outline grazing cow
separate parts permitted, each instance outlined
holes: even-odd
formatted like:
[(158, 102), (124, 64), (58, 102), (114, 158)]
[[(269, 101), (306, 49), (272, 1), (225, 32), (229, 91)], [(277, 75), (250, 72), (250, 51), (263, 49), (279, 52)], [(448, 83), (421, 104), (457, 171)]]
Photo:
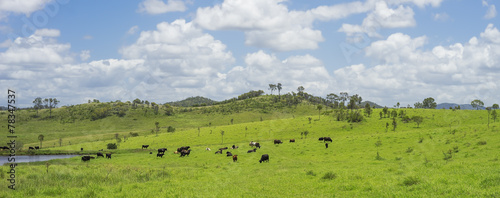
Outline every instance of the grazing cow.
[(189, 156), (191, 150), (190, 149), (188, 150), (182, 150), (181, 153), (180, 157)]
[(249, 144), (249, 146), (253, 147), (253, 145), (254, 147), (256, 142), (252, 141), (251, 141)]
[(321, 137), (317, 140), (322, 141), (323, 141), (324, 137)]
[(83, 148), (81, 148), (81, 151), (83, 151)]
[(107, 152), (106, 157), (107, 159), (111, 159), (111, 154), (110, 153), (108, 154)]
[(34, 150), (34, 147), (29, 147), (29, 150)]
[(328, 141), (332, 142), (332, 139), (329, 137), (325, 137), (323, 138), (324, 142)]
[(219, 150), (214, 153), (216, 154), (222, 154), (222, 150)]
[(165, 153), (159, 153), (158, 152), (157, 157), (161, 157), (162, 158), (164, 154)]
[(248, 152), (247, 153), (257, 152), (255, 151), (258, 149), (255, 148), (251, 150), (246, 151)]
[(288, 142), (293, 143), (295, 142), (295, 139), (289, 139), (291, 140)]
[(148, 153), (151, 154), (152, 154), (152, 152)]
[(265, 162), (269, 162), (269, 155), (268, 154), (264, 154), (261, 156), (261, 160), (260, 158), (259, 163)]
[(237, 149), (238, 147), (239, 146), (232, 145), (231, 149)]
[(39, 146), (35, 146), (35, 150), (36, 148), (37, 150), (41, 148)]
[(186, 150), (190, 149), (190, 146), (184, 146), (186, 147), (181, 147), (177, 149), (177, 150), (180, 154), (182, 150)]
[(165, 153), (166, 150), (167, 152), (167, 149), (165, 148), (160, 148), (159, 150), (158, 148), (158, 153)]
[(226, 156), (229, 157), (229, 156), (233, 156), (233, 154), (232, 153), (228, 151), (227, 153), (226, 151)]
[(274, 142), (274, 144), (282, 144), (282, 141), (280, 140), (275, 139)]
[(149, 146), (150, 145), (142, 145), (142, 149), (147, 149)]
[(224, 148), (219, 148), (219, 150), (225, 150), (229, 148), (227, 147), (222, 147)]
[(255, 146), (260, 149), (261, 148), (260, 143), (256, 143)]
[(325, 143), (325, 147), (328, 148), (328, 143)]
[(102, 152), (98, 152), (97, 155), (98, 158), (100, 156), (104, 158), (104, 156)]
[(232, 158), (233, 158), (233, 162), (237, 162), (237, 155), (233, 155)]
[(211, 149), (207, 147), (206, 149), (207, 151), (211, 151)]
[(91, 156), (82, 156), (81, 160), (82, 158), (82, 161), (86, 162), (84, 161), (89, 161), (91, 158)]

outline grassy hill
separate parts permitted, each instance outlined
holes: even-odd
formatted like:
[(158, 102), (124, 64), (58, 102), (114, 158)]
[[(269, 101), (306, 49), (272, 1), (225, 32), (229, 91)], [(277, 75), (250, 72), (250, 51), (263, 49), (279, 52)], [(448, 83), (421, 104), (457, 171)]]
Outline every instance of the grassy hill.
[[(337, 121), (336, 115), (340, 112), (329, 108), (318, 111), (315, 104), (305, 101), (295, 106), (282, 101), (276, 102), (275, 96), (262, 96), (254, 98), (206, 107), (182, 108), (174, 107), (174, 114), (170, 116), (160, 113), (156, 115), (150, 107), (140, 106), (128, 110), (124, 116), (112, 115), (92, 121), (84, 116), (77, 116), (73, 122), (65, 122), (63, 114), (68, 108), (53, 109), (53, 118), (48, 118), (48, 111), (39, 111), (39, 117), (33, 118), (34, 111), (19, 111), (20, 121), (16, 128), (25, 145), (39, 145), (37, 137), (41, 133), (45, 134), (44, 148), (37, 153), (79, 152), (80, 148), (93, 153), (102, 148), (107, 153), (113, 153), (112, 159), (99, 158), (85, 163), (78, 157), (68, 159), (50, 160), (48, 168), (46, 162), (23, 164), (18, 169), (19, 189), (15, 191), (0, 191), (0, 197), (50, 197), (54, 196), (75, 197), (263, 197), (437, 197), (445, 196), (470, 197), (500, 197), (499, 124), (491, 120), (488, 128), (487, 110), (454, 110), (406, 109), (402, 111), (409, 117), (420, 116), (424, 118), (419, 127), (413, 121), (403, 122), (401, 117), (395, 118), (397, 125), (393, 131), (393, 118), (380, 118), (379, 113), (383, 109), (375, 109), (371, 117), (365, 116), (363, 121), (356, 123)], [(218, 148), (238, 145), (239, 149), (227, 150), (238, 156), (238, 161), (234, 163), (230, 157), (214, 153)], [(191, 155), (183, 158), (172, 152), (180, 146), (191, 146)], [(247, 153), (249, 141), (259, 141), (263, 147), (255, 153)], [(0, 185), (7, 186), (7, 166), (1, 166)], [(328, 148), (317, 137), (329, 136), (333, 139)], [(156, 157), (156, 150), (163, 147), (169, 149), (163, 158)], [(258, 163), (261, 154), (270, 154), (270, 163)], [(118, 143), (118, 150), (106, 150), (107, 143)], [(160, 129), (158, 135), (150, 131), (155, 129), (155, 122), (159, 122)], [(273, 145), (273, 139), (282, 139), (283, 144)], [(167, 132), (168, 125), (176, 128), (175, 132)], [(130, 137), (130, 132), (139, 133), (138, 137)], [(143, 144), (151, 145), (148, 149), (140, 149)], [(288, 143), (291, 138), (296, 139), (296, 143)], [(58, 142), (60, 137), (63, 141), (61, 147)], [(121, 141), (115, 139), (116, 132)]]

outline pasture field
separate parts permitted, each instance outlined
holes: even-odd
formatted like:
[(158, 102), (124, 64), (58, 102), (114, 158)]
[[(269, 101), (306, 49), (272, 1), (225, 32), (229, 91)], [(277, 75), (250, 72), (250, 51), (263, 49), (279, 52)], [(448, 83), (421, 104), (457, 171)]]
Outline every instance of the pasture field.
[[(186, 112), (170, 116), (143, 115), (139, 112), (120, 118), (114, 116), (94, 121), (84, 120), (65, 124), (51, 120), (32, 120), (28, 118), (19, 127), (19, 134), (25, 136), (25, 145), (39, 145), (37, 137), (42, 131), (46, 138), (42, 144), (46, 146), (41, 152), (78, 152), (81, 148), (92, 153), (104, 148), (104, 153), (113, 153), (112, 159), (98, 158), (83, 163), (79, 157), (42, 162), (18, 164), (17, 170), (17, 191), (7, 189), (8, 166), (0, 166), (0, 197), (229, 197), (500, 197), (500, 123), (491, 121), (487, 127), (487, 111), (405, 109), (408, 116), (420, 115), (425, 118), (418, 128), (415, 122), (404, 123), (398, 117), (396, 131), (392, 130), (392, 118), (379, 118), (380, 108), (359, 124), (336, 120), (331, 112), (323, 114), (318, 120), (318, 111), (311, 105), (300, 105), (296, 108), (282, 109), (272, 112), (244, 111), (230, 114)], [(238, 148), (226, 150), (238, 155), (238, 161), (234, 162), (224, 154), (213, 154), (217, 149), (237, 144)], [(162, 127), (158, 135), (150, 132), (157, 120), (161, 126), (175, 126), (177, 131), (169, 133)], [(182, 146), (191, 146), (191, 154), (184, 158), (172, 152)], [(106, 144), (118, 142), (113, 137), (118, 132), (122, 139), (117, 150), (106, 150)], [(260, 142), (262, 148), (255, 153), (248, 153), (250, 140)], [(327, 136), (333, 139), (328, 148), (317, 138)], [(162, 158), (156, 157), (156, 150), (163, 147), (169, 149)], [(269, 154), (270, 162), (258, 163), (262, 154)], [(131, 132), (138, 132), (140, 136), (122, 138)], [(283, 144), (273, 144), (274, 139), (282, 140)], [(58, 139), (63, 137), (64, 143), (59, 147)], [(143, 144), (151, 145), (148, 149), (140, 149)], [(293, 137), (296, 143), (288, 143)]]

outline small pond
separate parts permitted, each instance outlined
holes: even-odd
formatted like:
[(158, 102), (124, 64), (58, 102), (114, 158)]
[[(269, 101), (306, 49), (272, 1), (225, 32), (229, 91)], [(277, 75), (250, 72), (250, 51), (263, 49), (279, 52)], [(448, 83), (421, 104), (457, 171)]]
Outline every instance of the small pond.
[[(30, 156), (25, 155), (21, 155), (19, 156), (15, 156), (15, 163), (30, 162), (46, 161), (54, 159), (61, 159), (74, 157), (80, 155), (28, 155)], [(0, 156), (0, 166), (5, 164), (6, 163), (12, 163), (8, 161), (9, 156)]]

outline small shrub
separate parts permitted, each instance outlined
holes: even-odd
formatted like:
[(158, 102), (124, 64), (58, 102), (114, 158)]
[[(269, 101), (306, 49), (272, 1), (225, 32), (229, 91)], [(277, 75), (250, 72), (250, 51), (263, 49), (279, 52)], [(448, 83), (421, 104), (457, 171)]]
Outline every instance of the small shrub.
[(175, 128), (171, 126), (169, 126), (167, 130), (167, 132), (175, 132)]
[(322, 178), (323, 179), (328, 180), (332, 180), (336, 178), (337, 176), (336, 174), (331, 172), (327, 172), (327, 174), (326, 172)]
[(306, 175), (316, 176), (316, 175), (312, 170), (308, 170), (310, 171), (306, 172)]
[(456, 147), (453, 147), (453, 151), (454, 153), (458, 153), (459, 151), (459, 150), (458, 146), (454, 146)]
[(140, 135), (137, 133), (130, 132), (130, 136), (132, 137), (136, 137)]
[(424, 139), (425, 138), (421, 137), (418, 142), (418, 143), (422, 143)]
[(485, 145), (488, 143), (485, 141), (480, 141), (476, 144), (479, 145)]
[(408, 147), (408, 150), (407, 148), (406, 153), (410, 153), (413, 152), (413, 148), (412, 147)]
[(451, 160), (452, 156), (452, 150), (450, 149), (447, 153), (443, 152), (444, 158), (443, 159), (447, 161)]
[(108, 143), (107, 145), (107, 149), (117, 149), (117, 144), (115, 143)]
[(408, 186), (416, 185), (420, 183), (420, 181), (418, 177), (410, 176), (406, 178), (403, 181), (403, 185)]
[(382, 144), (382, 143), (379, 139), (375, 144), (376, 147), (380, 147)]

